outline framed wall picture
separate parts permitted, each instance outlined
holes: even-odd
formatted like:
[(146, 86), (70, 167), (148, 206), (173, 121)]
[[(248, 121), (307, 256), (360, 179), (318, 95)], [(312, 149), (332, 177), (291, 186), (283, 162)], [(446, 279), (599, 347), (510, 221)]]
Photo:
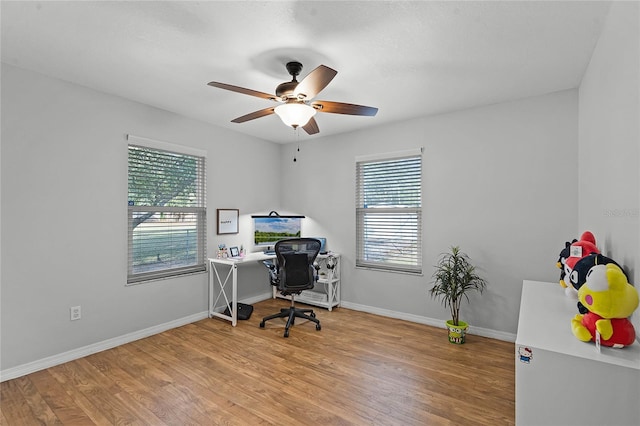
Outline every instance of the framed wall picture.
[(217, 234), (237, 234), (239, 231), (238, 225), (239, 211), (238, 209), (217, 209)]

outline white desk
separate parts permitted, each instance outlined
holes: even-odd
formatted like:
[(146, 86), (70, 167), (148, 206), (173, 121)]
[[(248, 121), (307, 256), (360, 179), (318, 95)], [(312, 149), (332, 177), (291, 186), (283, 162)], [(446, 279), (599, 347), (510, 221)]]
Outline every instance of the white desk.
[[(209, 318), (216, 317), (231, 321), (233, 327), (237, 325), (237, 289), (238, 285), (237, 270), (239, 266), (276, 258), (275, 254), (268, 255), (261, 252), (247, 254), (241, 259), (209, 258), (209, 302), (208, 306)], [(340, 305), (340, 255), (335, 252), (323, 255), (318, 255), (317, 259), (320, 269), (321, 276), (317, 282), (324, 285), (324, 292), (326, 299), (318, 300), (306, 297), (304, 293), (300, 296), (296, 297), (296, 301), (326, 308), (330, 311), (335, 307)], [(222, 312), (216, 312), (215, 308), (220, 301), (224, 301), (225, 305), (229, 308), (231, 315), (226, 315)], [(330, 255), (335, 261), (335, 268), (327, 271), (327, 259)], [(290, 296), (282, 296), (277, 294), (277, 289), (273, 286), (273, 298), (282, 297), (290, 299)], [(268, 275), (265, 268), (265, 282), (268, 282)]]
[[(208, 307), (209, 313), (209, 318), (217, 317), (231, 321), (233, 327), (237, 325), (237, 271), (238, 265), (244, 265), (276, 258), (275, 254), (267, 255), (261, 252), (250, 253), (241, 258), (237, 259), (221, 258), (209, 258), (209, 303)], [(224, 312), (216, 312), (215, 307), (222, 297), (226, 305), (230, 310), (231, 315), (225, 315)], [(267, 274), (265, 269), (265, 282), (267, 279)], [(228, 290), (232, 290), (230, 296)]]

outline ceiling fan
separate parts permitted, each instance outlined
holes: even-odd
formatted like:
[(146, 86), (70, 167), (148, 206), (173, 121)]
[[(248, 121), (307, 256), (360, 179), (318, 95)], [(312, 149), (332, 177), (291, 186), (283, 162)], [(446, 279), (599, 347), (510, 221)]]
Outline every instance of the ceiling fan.
[(302, 63), (295, 61), (286, 63), (286, 69), (292, 77), (292, 81), (281, 83), (277, 87), (274, 95), (237, 86), (213, 81), (207, 84), (211, 86), (282, 103), (279, 105), (259, 110), (234, 119), (233, 123), (241, 123), (276, 113), (285, 124), (294, 128), (301, 127), (310, 135), (318, 133), (319, 129), (317, 123), (313, 117), (318, 112), (367, 116), (375, 116), (379, 108), (338, 102), (317, 100), (312, 99), (328, 85), (338, 72), (324, 65), (320, 65), (308, 74), (305, 78), (298, 82), (296, 78), (302, 70)]

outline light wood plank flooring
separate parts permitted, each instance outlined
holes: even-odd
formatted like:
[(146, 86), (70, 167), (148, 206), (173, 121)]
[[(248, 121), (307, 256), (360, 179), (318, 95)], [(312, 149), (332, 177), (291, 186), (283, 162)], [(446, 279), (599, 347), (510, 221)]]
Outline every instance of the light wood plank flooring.
[(4, 425), (60, 424), (67, 425), (343, 425), (511, 425), (515, 423), (514, 379), (514, 344), (471, 335), (463, 346), (448, 344), (445, 330), (341, 308), (331, 311), (315, 308), (323, 330), (317, 331), (312, 323), (300, 319), (293, 327), (289, 338), (283, 338), (284, 320), (271, 320), (263, 330), (258, 325), (262, 317), (278, 311), (289, 303), (282, 300), (268, 300), (257, 304), (250, 320), (240, 321), (235, 329), (221, 319), (207, 319), (61, 365), (2, 383), (0, 421)]

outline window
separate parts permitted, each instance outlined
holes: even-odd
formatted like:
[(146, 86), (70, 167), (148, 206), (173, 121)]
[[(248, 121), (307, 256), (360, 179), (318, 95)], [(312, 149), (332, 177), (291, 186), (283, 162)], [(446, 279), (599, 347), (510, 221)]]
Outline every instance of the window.
[(422, 214), (421, 203), (422, 181), (422, 156), (419, 150), (374, 157), (360, 157), (356, 159), (356, 266), (382, 270), (413, 273), (422, 274)]
[(136, 137), (129, 135), (128, 156), (128, 284), (206, 270), (206, 211), (205, 188), (205, 155), (201, 151)]

